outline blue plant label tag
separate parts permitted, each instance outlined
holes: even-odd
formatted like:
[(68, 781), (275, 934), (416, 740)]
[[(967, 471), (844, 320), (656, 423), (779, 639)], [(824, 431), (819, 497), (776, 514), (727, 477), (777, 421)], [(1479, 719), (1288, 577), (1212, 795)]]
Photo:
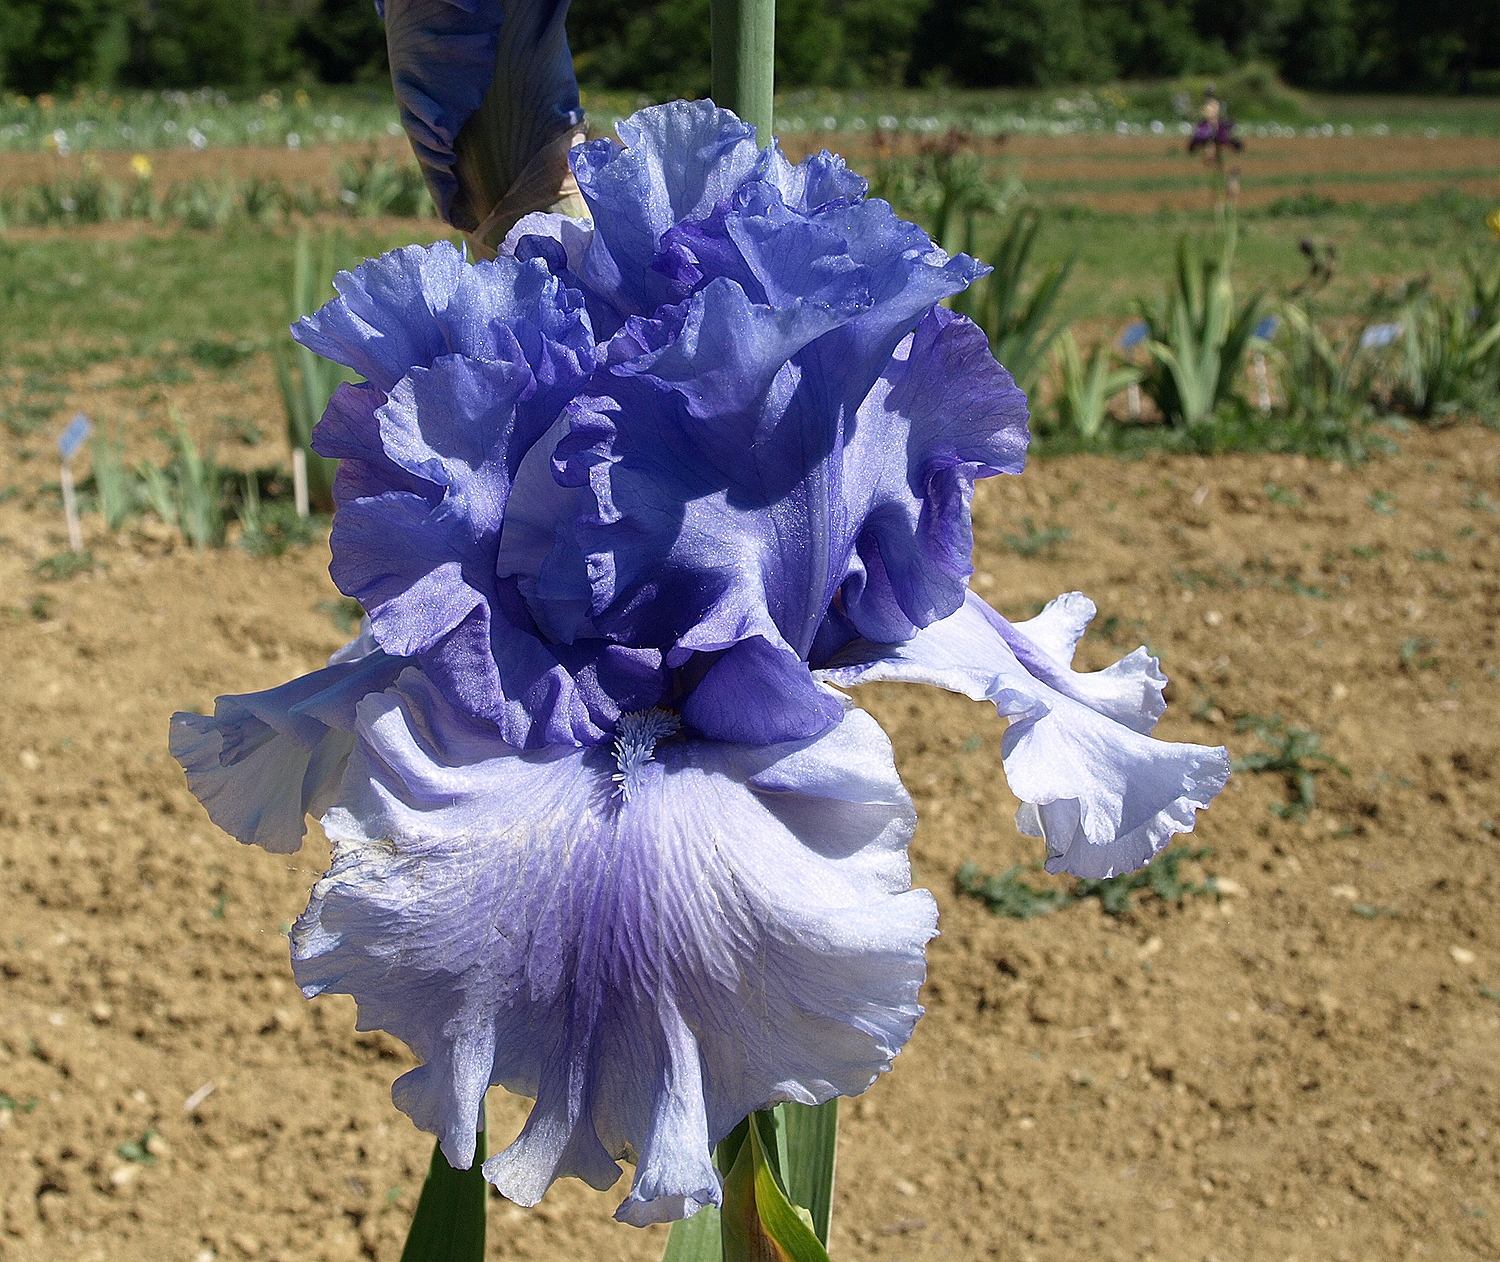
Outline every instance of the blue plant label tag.
[(1120, 343), (1123, 349), (1130, 349), (1137, 345), (1145, 339), (1149, 331), (1148, 326), (1143, 322), (1137, 321), (1128, 326), (1123, 332), (1120, 338)]
[(1254, 335), (1257, 339), (1268, 341), (1274, 337), (1279, 327), (1280, 319), (1275, 315), (1268, 315), (1258, 322), (1254, 330)]
[(92, 432), (93, 428), (91, 421), (84, 413), (78, 413), (72, 419), (57, 440), (58, 449), (64, 460), (70, 460)]

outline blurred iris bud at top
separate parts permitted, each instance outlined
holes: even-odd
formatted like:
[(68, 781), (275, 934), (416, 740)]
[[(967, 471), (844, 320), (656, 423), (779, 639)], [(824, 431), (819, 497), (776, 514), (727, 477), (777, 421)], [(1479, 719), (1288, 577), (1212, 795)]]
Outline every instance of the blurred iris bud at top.
[(382, 0), (376, 10), (385, 21), (392, 80), (401, 118), (442, 219), (465, 233), (477, 254), (493, 258), (496, 246), (521, 217), (537, 210), (579, 215), (585, 210), (567, 160), (569, 150), (585, 138), (582, 110), (565, 28), (567, 0), (519, 0), (501, 5), (498, 0)]

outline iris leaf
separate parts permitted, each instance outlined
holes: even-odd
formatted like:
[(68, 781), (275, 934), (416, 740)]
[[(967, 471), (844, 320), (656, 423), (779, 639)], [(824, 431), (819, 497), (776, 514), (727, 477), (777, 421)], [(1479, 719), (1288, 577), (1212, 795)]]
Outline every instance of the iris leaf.
[(771, 1166), (770, 1155), (777, 1149), (776, 1118), (764, 1112), (752, 1115), (746, 1142), (742, 1145), (724, 1184), (724, 1210), (721, 1217), (724, 1262), (829, 1262), (826, 1250), (814, 1231), (807, 1211), (792, 1206)]
[(477, 1135), (474, 1160), (468, 1170), (454, 1170), (442, 1153), (440, 1144), (435, 1145), (428, 1173), (401, 1258), (401, 1262), (483, 1262), (485, 1250), (485, 1223), (488, 1189), (481, 1167), (487, 1155), (487, 1134), (481, 1112), (481, 1127)]
[(757, 1113), (735, 1128), (719, 1146), (715, 1160), (725, 1175), (723, 1211), (709, 1207), (674, 1225), (662, 1262), (823, 1262), (830, 1214), (837, 1127), (837, 1100), (816, 1107), (788, 1104)]
[(811, 1214), (815, 1233), (825, 1246), (828, 1242), (838, 1129), (838, 1099), (834, 1098), (821, 1105), (811, 1106), (789, 1103), (778, 1106), (776, 1111), (781, 1114), (788, 1162), (783, 1166), (787, 1196), (794, 1205), (807, 1207)]

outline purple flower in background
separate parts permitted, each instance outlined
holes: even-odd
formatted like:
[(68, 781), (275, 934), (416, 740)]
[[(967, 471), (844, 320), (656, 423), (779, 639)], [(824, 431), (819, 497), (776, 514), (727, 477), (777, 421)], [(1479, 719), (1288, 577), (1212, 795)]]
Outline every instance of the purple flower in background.
[(968, 591), (974, 479), (1023, 469), (1027, 404), (975, 325), (938, 305), (986, 270), (967, 256), (948, 257), (826, 152), (795, 166), (709, 102), (648, 109), (572, 156), (589, 219), (533, 214), (515, 225), (498, 260), (470, 265), (447, 244), (397, 251), (338, 278), (340, 297), (295, 329), (304, 344), (366, 377), (335, 394), (314, 445), (340, 463), (331, 574), (369, 613), (363, 635), (324, 670), (267, 693), (220, 699), (214, 717), (176, 716), (172, 747), (214, 820), (243, 840), (294, 850), (309, 812), (320, 814), (335, 855), (292, 933), (293, 968), (305, 994), (353, 994), (362, 1024), (404, 1038), (423, 1063), (396, 1083), (395, 1102), (467, 1167), (483, 1092), (494, 1083), (537, 1099), (522, 1135), (483, 1168), (506, 1197), (530, 1205), (564, 1174), (607, 1188), (628, 1151), (638, 1164), (619, 1218), (637, 1224), (680, 1218), (721, 1199), (711, 1148), (749, 1111), (783, 1099), (812, 1103), (865, 1090), (910, 1037), (937, 909), (928, 892), (911, 889), (906, 847), (916, 821), (883, 732), (838, 690), (869, 680), (912, 680), (992, 701), (1010, 723), (1001, 748), (1024, 831), (1045, 838), (1051, 869), (1098, 877), (1138, 867), (1210, 802), (1229, 774), (1225, 750), (1152, 741), (1166, 681), (1144, 649), (1092, 675), (1069, 665), (1094, 606), (1076, 592), (1013, 625)]

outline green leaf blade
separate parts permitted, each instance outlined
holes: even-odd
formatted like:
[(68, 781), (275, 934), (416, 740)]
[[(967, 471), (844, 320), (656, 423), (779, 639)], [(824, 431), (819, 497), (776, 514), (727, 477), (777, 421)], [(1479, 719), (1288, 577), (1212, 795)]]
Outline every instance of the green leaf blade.
[(826, 1247), (829, 1237), (838, 1132), (838, 1101), (836, 1097), (821, 1105), (812, 1106), (790, 1103), (779, 1106), (786, 1138), (788, 1165), (785, 1169), (786, 1193), (794, 1205), (805, 1207), (811, 1215), (814, 1232)]
[(468, 1170), (454, 1170), (442, 1153), (440, 1144), (435, 1145), (429, 1170), (401, 1257), (401, 1262), (483, 1262), (485, 1251), (485, 1220), (489, 1188), (480, 1168), (487, 1155), (487, 1133), (481, 1117), (481, 1128), (477, 1134), (474, 1160)]

